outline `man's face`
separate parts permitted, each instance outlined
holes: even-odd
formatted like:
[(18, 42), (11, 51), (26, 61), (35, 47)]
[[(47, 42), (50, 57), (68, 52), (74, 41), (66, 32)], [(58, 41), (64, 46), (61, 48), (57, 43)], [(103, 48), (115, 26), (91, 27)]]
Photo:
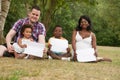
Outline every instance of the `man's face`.
[(32, 10), (29, 15), (30, 22), (33, 23), (37, 22), (39, 19), (40, 15), (40, 11), (35, 9), (32, 9)]

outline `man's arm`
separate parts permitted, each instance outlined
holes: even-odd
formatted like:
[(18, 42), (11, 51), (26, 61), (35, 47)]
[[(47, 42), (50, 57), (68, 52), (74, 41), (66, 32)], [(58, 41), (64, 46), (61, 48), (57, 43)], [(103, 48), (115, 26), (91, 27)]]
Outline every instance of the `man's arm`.
[(43, 35), (39, 35), (38, 38), (38, 42), (44, 44), (45, 44), (45, 36)]
[(11, 44), (10, 44), (13, 37), (15, 36), (16, 32), (15, 30), (11, 29), (8, 33), (6, 37), (7, 48), (9, 52), (13, 52), (13, 48)]

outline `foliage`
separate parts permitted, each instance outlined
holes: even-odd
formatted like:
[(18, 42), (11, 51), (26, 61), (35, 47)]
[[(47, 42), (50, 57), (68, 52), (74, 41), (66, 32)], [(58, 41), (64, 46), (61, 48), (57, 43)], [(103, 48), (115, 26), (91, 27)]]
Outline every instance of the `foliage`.
[(64, 31), (63, 36), (69, 40), (69, 43), (71, 43), (71, 37), (73, 29), (75, 28), (78, 23), (78, 20), (81, 15), (86, 15), (90, 16), (91, 19), (93, 24), (93, 31), (96, 35), (97, 39), (97, 44), (100, 45), (119, 46), (120, 46), (120, 30), (119, 26), (120, 18), (119, 20), (120, 14), (119, 8), (120, 10), (120, 1), (118, 0), (23, 0), (17, 1), (19, 0), (12, 0), (11, 3), (10, 10), (6, 21), (4, 33), (6, 35), (10, 28), (11, 28), (15, 21), (26, 16), (26, 14), (28, 11), (29, 7), (30, 7), (33, 5), (39, 5), (41, 9), (41, 16), (40, 21), (44, 23), (46, 27), (47, 33), (46, 38), (46, 42), (52, 36), (52, 32), (54, 28), (55, 25), (60, 25), (62, 26)]
[(6, 21), (4, 29), (4, 36), (6, 36), (6, 35), (11, 28), (12, 26), (15, 22), (16, 21), (21, 18), (23, 18), (26, 14), (27, 13), (26, 10), (25, 5), (21, 3), (24, 3), (22, 1), (12, 0), (11, 3), (8, 15), (6, 19)]
[[(95, 32), (97, 29), (96, 36), (97, 34), (98, 44), (101, 45), (105, 45), (116, 46), (120, 46), (120, 41), (119, 34), (120, 36), (119, 27), (119, 23), (120, 19), (118, 18), (120, 17), (119, 13), (120, 15), (119, 11), (120, 5), (120, 1), (116, 0), (109, 0), (111, 1), (105, 0), (98, 1), (99, 4), (96, 6), (98, 13), (98, 14), (95, 20), (98, 20), (96, 21), (99, 26), (99, 27), (100, 28), (96, 28)], [(98, 27), (98, 25), (97, 25), (95, 26)]]

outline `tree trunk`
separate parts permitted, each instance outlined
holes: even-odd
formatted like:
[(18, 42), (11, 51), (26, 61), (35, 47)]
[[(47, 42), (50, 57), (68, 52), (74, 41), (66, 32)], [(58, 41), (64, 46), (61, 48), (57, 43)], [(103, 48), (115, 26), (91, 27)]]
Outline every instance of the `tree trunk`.
[(43, 15), (44, 13), (42, 20), (42, 24), (43, 22), (46, 28), (46, 31), (48, 31), (50, 27), (49, 25), (52, 19), (52, 15), (54, 15), (54, 12), (57, 5), (57, 1), (55, 0), (45, 0), (47, 1), (43, 0), (43, 5), (42, 3), (43, 9)]
[(4, 43), (5, 41), (5, 39), (3, 35), (3, 31), (6, 18), (8, 13), (11, 0), (0, 0), (0, 44)]

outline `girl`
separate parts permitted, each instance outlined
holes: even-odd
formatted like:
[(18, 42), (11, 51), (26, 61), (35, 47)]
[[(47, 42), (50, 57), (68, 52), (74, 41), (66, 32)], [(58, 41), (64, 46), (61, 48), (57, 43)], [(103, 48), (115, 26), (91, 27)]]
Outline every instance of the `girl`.
[(18, 39), (17, 43), (14, 43), (13, 46), (15, 51), (14, 52), (15, 58), (23, 58), (28, 55), (25, 54), (21, 54), (19, 53), (23, 53), (25, 48), (27, 47), (26, 43), (30, 42), (28, 41), (33, 41), (32, 36), (32, 26), (28, 24), (26, 24), (22, 26), (21, 31), (21, 38)]

